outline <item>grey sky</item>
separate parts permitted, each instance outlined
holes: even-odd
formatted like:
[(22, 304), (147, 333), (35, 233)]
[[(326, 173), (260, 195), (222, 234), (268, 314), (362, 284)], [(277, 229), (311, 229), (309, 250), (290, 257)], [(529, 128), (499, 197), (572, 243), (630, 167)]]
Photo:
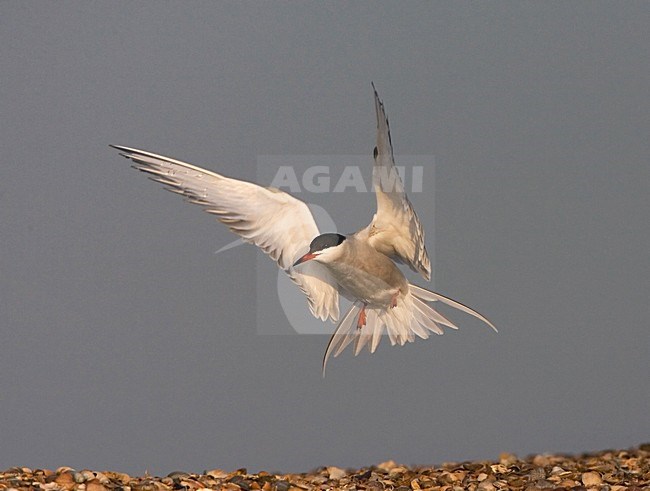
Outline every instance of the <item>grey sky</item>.
[[(217, 467), (299, 471), (321, 465), (362, 466), (388, 459), (414, 464), (497, 456), (499, 452), (578, 451), (634, 445), (650, 438), (649, 326), (650, 94), (648, 2), (421, 3), (3, 2), (0, 17), (0, 232), (0, 432), (0, 467), (65, 465), (155, 474)], [(275, 271), (258, 265), (266, 259), (251, 246), (212, 253), (235, 238), (224, 226), (137, 174), (108, 144), (132, 146), (179, 158), (241, 179), (258, 180), (260, 155), (371, 155), (375, 136), (371, 80), (385, 102), (397, 154), (435, 155), (435, 179), (425, 180), (425, 192), (411, 195), (435, 252), (435, 288), (482, 311), (501, 328), (498, 336), (469, 316), (449, 313), (462, 329), (400, 348), (389, 348), (385, 339), (375, 355), (345, 353), (330, 364), (326, 380), (320, 378), (326, 335), (266, 335), (259, 321), (258, 286), (275, 290)], [(301, 197), (326, 206), (341, 231), (350, 232), (368, 223), (374, 206), (372, 195), (350, 193), (332, 203), (313, 195)], [(287, 325), (278, 304), (267, 301), (269, 326)]]

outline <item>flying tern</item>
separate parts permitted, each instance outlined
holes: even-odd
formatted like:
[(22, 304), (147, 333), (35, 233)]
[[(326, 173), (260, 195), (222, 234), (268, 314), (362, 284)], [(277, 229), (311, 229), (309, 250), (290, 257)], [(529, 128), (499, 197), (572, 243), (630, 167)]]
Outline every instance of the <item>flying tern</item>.
[[(432, 333), (443, 334), (442, 327), (458, 328), (428, 303), (440, 302), (478, 318), (496, 331), (495, 326), (480, 313), (453, 299), (410, 283), (395, 262), (404, 264), (430, 281), (431, 267), (426, 247), (424, 229), (407, 196), (395, 165), (389, 125), (383, 104), (373, 84), (375, 109), (377, 121), (377, 138), (374, 150), (373, 183), (377, 204), (377, 210), (368, 226), (352, 234), (320, 233), (308, 206), (302, 201), (281, 190), (231, 178), (178, 160), (134, 148), (110, 145), (133, 162), (134, 168), (148, 174), (150, 178), (212, 214), (245, 241), (258, 246), (278, 264), (306, 295), (311, 313), (317, 318), (339, 322), (327, 346), (322, 364), (323, 376), (329, 356), (338, 356), (353, 340), (355, 357), (365, 346), (374, 354), (385, 330), (392, 345), (413, 342), (416, 336), (425, 339)], [(339, 321), (339, 295), (347, 298), (353, 304)]]

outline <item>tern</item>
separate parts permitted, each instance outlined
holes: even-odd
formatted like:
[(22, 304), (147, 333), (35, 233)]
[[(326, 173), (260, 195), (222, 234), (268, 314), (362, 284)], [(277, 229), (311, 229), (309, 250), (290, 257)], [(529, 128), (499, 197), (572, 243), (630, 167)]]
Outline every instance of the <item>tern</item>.
[[(443, 334), (443, 326), (454, 329), (458, 327), (432, 307), (429, 303), (440, 302), (478, 318), (496, 331), (496, 327), (484, 316), (464, 304), (438, 293), (424, 289), (409, 282), (396, 263), (405, 264), (428, 281), (431, 276), (431, 267), (425, 244), (424, 229), (407, 196), (395, 165), (389, 125), (383, 104), (373, 84), (377, 129), (376, 145), (374, 149), (373, 185), (377, 203), (377, 210), (368, 226), (352, 234), (320, 233), (308, 206), (302, 201), (281, 190), (227, 177), (209, 170), (164, 156), (133, 148), (110, 145), (133, 162), (133, 168), (148, 174), (151, 179), (163, 184), (166, 189), (184, 197), (186, 201), (200, 206), (248, 242), (257, 246), (278, 264), (306, 295), (311, 313), (324, 321), (328, 319), (338, 324), (328, 343), (322, 363), (323, 376), (330, 355), (337, 357), (353, 340), (355, 357), (366, 345), (371, 353), (375, 352), (385, 331), (392, 345), (414, 342), (416, 336), (425, 339), (432, 333)], [(347, 298), (353, 304), (339, 321), (339, 296)]]

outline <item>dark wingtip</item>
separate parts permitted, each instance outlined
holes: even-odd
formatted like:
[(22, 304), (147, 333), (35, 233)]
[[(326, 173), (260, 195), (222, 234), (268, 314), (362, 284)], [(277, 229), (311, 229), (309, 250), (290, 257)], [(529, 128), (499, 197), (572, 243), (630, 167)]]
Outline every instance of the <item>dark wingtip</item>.
[(125, 147), (117, 145), (109, 144), (109, 147), (113, 148), (119, 151), (121, 153), (119, 154), (125, 157), (125, 158), (129, 158), (129, 156), (122, 152), (125, 152), (129, 150)]
[(381, 101), (379, 97), (378, 92), (374, 83), (375, 82), (371, 82), (371, 85), (373, 89), (374, 95), (376, 100), (380, 102), (378, 103), (381, 104)]
[(116, 149), (119, 153), (119, 155), (127, 159), (131, 159), (131, 157), (126, 153), (124, 153), (128, 150), (126, 148), (118, 145), (109, 144), (109, 147)]

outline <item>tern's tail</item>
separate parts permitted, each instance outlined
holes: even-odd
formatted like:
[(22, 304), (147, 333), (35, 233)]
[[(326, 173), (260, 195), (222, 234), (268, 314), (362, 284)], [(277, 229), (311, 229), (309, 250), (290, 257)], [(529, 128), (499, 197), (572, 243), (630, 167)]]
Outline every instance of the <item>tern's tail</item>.
[(417, 286), (410, 283), (409, 291), (403, 298), (399, 298), (395, 308), (365, 308), (366, 318), (364, 327), (359, 328), (357, 320), (363, 305), (360, 301), (355, 302), (339, 323), (327, 346), (323, 361), (323, 377), (328, 359), (332, 355), (336, 358), (353, 340), (355, 357), (367, 345), (370, 352), (374, 353), (385, 330), (388, 335), (392, 345), (415, 341), (415, 336), (425, 339), (429, 337), (430, 333), (443, 334), (442, 326), (458, 329), (454, 324), (425, 302), (439, 301), (473, 316), (484, 322), (496, 332), (496, 327), (486, 318), (476, 311), (455, 300)]

